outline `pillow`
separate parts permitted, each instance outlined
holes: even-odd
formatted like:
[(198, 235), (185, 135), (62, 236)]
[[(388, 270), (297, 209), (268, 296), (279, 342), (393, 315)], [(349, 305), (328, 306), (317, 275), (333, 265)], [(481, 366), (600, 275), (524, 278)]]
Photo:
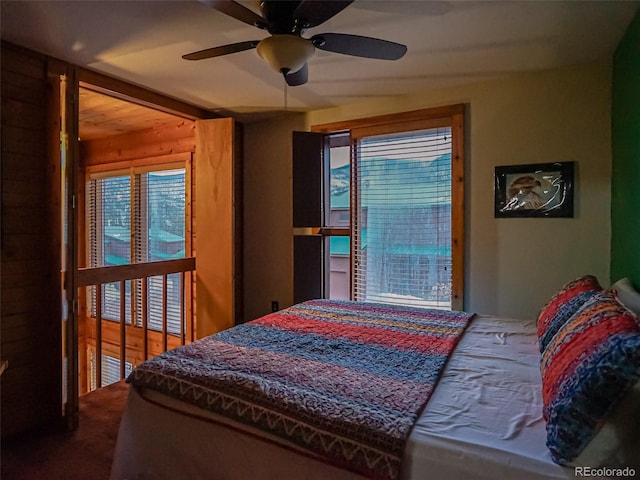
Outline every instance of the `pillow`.
[[(628, 411), (638, 412), (640, 408), (640, 398), (633, 393), (640, 378), (640, 328), (636, 322), (635, 315), (617, 301), (612, 292), (600, 292), (591, 296), (557, 331), (547, 344), (542, 354), (541, 364), (543, 405), (543, 414), (547, 424), (547, 445), (555, 462), (561, 465), (576, 465), (596, 459), (605, 462), (615, 453), (623, 451), (622, 445), (627, 441), (637, 441), (638, 435), (638, 421), (621, 422), (622, 433), (613, 435), (608, 434), (611, 425), (606, 421), (615, 417), (616, 410), (622, 405)], [(608, 429), (602, 430), (606, 423)]]
[(568, 283), (561, 288), (542, 309), (538, 317), (537, 323), (540, 352), (543, 352), (550, 339), (554, 336), (558, 329), (592, 296), (596, 293), (603, 290), (595, 276), (590, 275), (586, 275)]
[(638, 316), (640, 316), (640, 292), (636, 291), (636, 290), (631, 282), (628, 278), (623, 278), (614, 283), (610, 288), (610, 290), (615, 292), (617, 297), (620, 302), (632, 311)]

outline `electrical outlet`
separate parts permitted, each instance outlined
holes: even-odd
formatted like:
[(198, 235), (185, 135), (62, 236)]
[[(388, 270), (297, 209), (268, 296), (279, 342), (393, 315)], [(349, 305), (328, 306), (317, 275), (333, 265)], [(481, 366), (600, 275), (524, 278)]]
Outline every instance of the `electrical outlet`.
[(272, 300), (271, 305), (271, 311), (273, 312), (277, 312), (279, 309), (279, 302), (276, 300)]

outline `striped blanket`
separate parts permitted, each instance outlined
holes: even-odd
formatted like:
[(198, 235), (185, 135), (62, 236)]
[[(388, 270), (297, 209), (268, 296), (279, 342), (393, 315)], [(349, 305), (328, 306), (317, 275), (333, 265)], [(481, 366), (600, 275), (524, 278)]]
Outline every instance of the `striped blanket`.
[(150, 388), (276, 435), (320, 456), (329, 462), (373, 478), (391, 479), (398, 478), (405, 444), (414, 423), (433, 391), (448, 357), (453, 350), (472, 315), (467, 313), (330, 300), (312, 300), (291, 307), (165, 353), (140, 364), (127, 379), (134, 387)]

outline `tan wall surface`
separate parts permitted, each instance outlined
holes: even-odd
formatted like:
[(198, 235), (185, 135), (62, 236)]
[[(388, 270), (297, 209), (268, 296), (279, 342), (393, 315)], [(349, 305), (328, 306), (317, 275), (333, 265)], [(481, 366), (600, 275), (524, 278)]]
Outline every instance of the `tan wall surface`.
[(268, 121), (245, 125), (244, 176), (244, 276), (244, 319), (250, 320), (269, 312), (272, 300), (278, 300), (282, 309), (293, 302), (292, 215), (291, 157), (292, 153), (291, 131), (305, 129), (304, 116), (298, 113), (275, 121)]

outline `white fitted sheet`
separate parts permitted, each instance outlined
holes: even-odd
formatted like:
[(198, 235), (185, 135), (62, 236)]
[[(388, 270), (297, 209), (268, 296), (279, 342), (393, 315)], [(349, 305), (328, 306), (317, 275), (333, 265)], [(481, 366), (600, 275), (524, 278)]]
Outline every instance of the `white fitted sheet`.
[(541, 381), (539, 366), (540, 361), (535, 322), (483, 316), (477, 316), (468, 328), (449, 361), (435, 391), (413, 430), (409, 440), (403, 466), (403, 479), (432, 478), (426, 476), (427, 472), (438, 472), (433, 478), (454, 479), (517, 479), (521, 480), (547, 478), (559, 479), (574, 478), (573, 469), (560, 467), (552, 461), (545, 444), (546, 436), (545, 424), (542, 414)]
[[(545, 425), (542, 416), (541, 383), (535, 322), (475, 316), (445, 368), (437, 387), (409, 437), (402, 468), (401, 480), (512, 479), (559, 479), (574, 478), (573, 469), (554, 465), (545, 444)], [(299, 451), (297, 447), (224, 419), (216, 415), (182, 403), (156, 392), (145, 392), (143, 397), (132, 388), (120, 428), (111, 478), (115, 480), (198, 479), (233, 480), (261, 479), (340, 480), (356, 480), (364, 477), (325, 463)]]

